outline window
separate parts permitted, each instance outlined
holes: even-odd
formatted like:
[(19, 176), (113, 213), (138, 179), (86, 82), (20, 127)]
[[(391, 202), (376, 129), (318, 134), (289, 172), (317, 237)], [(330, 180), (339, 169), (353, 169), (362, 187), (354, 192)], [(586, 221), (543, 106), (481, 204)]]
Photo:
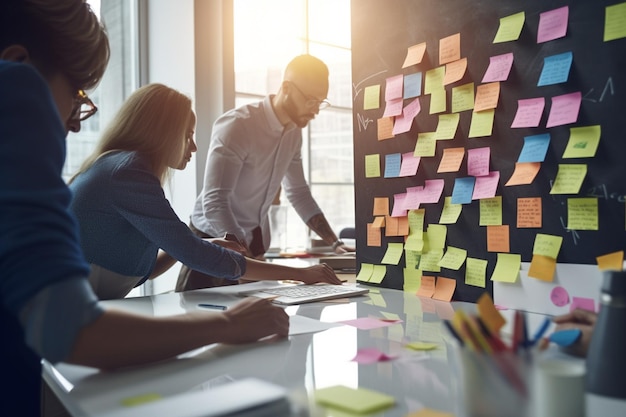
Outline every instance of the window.
[(111, 50), (110, 61), (102, 81), (96, 89), (87, 93), (98, 107), (98, 112), (92, 117), (81, 124), (81, 131), (77, 133), (69, 133), (67, 140), (67, 155), (63, 173), (64, 179), (68, 179), (77, 171), (84, 160), (93, 150), (101, 132), (114, 115), (128, 95), (138, 87), (138, 56), (137, 5), (136, 1), (118, 0), (89, 0), (88, 2), (107, 28)]
[[(330, 71), (329, 108), (322, 110), (303, 132), (303, 154), (305, 173), (313, 194), (337, 235), (343, 227), (354, 227), (353, 146), (352, 142), (350, 0), (234, 0), (234, 43), (236, 106), (258, 100), (268, 94), (273, 94), (279, 89), (283, 69), (292, 58), (303, 53), (309, 53), (323, 60), (328, 66)], [(308, 229), (290, 207), (287, 216), (287, 242), (294, 246), (301, 248), (308, 246)]]

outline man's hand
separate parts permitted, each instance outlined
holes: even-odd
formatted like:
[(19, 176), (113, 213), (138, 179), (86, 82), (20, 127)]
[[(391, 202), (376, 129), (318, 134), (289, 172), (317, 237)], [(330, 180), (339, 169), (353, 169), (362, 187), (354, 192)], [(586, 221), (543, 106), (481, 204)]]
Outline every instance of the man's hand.
[(298, 280), (308, 284), (321, 283), (319, 282), (334, 284), (339, 286), (342, 282), (337, 276), (332, 268), (326, 264), (318, 264), (310, 267), (302, 268), (302, 273), (297, 278)]
[(594, 326), (597, 318), (597, 313), (586, 310), (580, 309), (576, 309), (573, 311), (563, 315), (554, 317), (553, 320), (557, 325), (555, 331), (570, 329), (575, 328), (581, 330), (581, 337), (573, 345), (563, 348), (566, 352), (576, 356), (585, 357), (587, 353), (592, 335)]
[(228, 328), (225, 333), (222, 343), (239, 344), (253, 342), (268, 336), (288, 337), (289, 327), (289, 317), (283, 308), (273, 305), (270, 300), (253, 297), (248, 297), (243, 300), (223, 313), (226, 317), (228, 321)]

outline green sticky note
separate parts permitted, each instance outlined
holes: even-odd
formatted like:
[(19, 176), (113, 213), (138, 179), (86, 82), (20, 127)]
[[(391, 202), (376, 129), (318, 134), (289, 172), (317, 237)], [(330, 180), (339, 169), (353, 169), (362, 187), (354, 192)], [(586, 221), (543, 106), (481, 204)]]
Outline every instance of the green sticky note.
[(493, 125), (495, 113), (495, 109), (491, 109), (478, 112), (472, 112), (472, 116), (468, 138), (486, 137), (492, 135)]
[(442, 88), (441, 89), (432, 91), (431, 94), (431, 98), (430, 105), (429, 114), (435, 114), (445, 112), (447, 108), (446, 95), (446, 90)]
[(560, 250), (563, 239), (563, 236), (558, 236), (538, 233), (535, 238), (533, 249), (533, 255), (540, 255), (554, 259), (557, 259), (558, 254)]
[(369, 282), (374, 283), (380, 284), (385, 276), (387, 270), (385, 265), (374, 265), (374, 267), (372, 275), (369, 280)]
[(587, 158), (594, 157), (598, 147), (601, 134), (601, 129), (600, 125), (593, 125), (595, 126), (576, 127), (570, 129), (570, 135), (569, 140), (563, 155), (563, 159), (572, 158)]
[(557, 174), (549, 194), (576, 194), (579, 192), (587, 172), (587, 164), (559, 164)]
[(467, 110), (472, 110), (474, 107), (475, 98), (474, 91), (474, 82), (452, 88), (452, 96), (451, 103), (452, 113), (455, 113)]
[(495, 37), (493, 43), (499, 43), (517, 40), (519, 37), (525, 21), (525, 12), (520, 12), (518, 13), (501, 18), (499, 27)]
[(499, 253), (498, 252), (496, 265), (491, 277), (491, 281), (496, 281), (501, 282), (512, 283), (516, 282), (521, 266), (521, 255), (517, 254)]
[(460, 216), (462, 209), (462, 204), (454, 204), (451, 202), (452, 198), (451, 196), (444, 197), (444, 207), (443, 207), (439, 223), (442, 224), (455, 224)]
[(380, 85), (372, 85), (374, 86), (369, 86), (365, 88), (364, 93), (364, 110), (374, 109), (378, 109), (380, 106)]
[(366, 178), (380, 177), (380, 155), (378, 154), (365, 155), (365, 174)]
[(387, 250), (381, 262), (381, 263), (385, 264), (398, 265), (400, 259), (403, 252), (404, 246), (402, 243), (388, 243)]
[(360, 414), (377, 412), (395, 405), (395, 398), (386, 394), (364, 388), (355, 389), (339, 385), (315, 390), (315, 400), (322, 405)]
[(466, 262), (466, 269), (465, 284), (485, 288), (486, 282), (486, 270), (488, 262), (485, 260), (474, 258), (467, 257)]
[(436, 150), (436, 145), (435, 132), (423, 132), (418, 134), (418, 136), (415, 147), (414, 152), (414, 156), (427, 157), (434, 157)]
[(568, 217), (567, 228), (571, 230), (598, 230), (599, 225), (598, 214), (598, 199), (593, 197), (587, 198), (568, 198)]
[(447, 140), (454, 139), (458, 126), (460, 118), (459, 113), (453, 113), (451, 114), (443, 114), (439, 115), (439, 119), (437, 128), (435, 134), (435, 140)]
[(444, 90), (443, 80), (445, 75), (445, 66), (439, 66), (441, 67), (434, 68), (427, 71), (425, 75), (424, 86), (424, 94), (430, 94), (435, 91), (439, 91)]
[(618, 4), (607, 6), (605, 10), (605, 17), (604, 40), (605, 42), (626, 37), (626, 2)]
[(374, 265), (372, 264), (366, 263), (362, 263), (361, 266), (360, 270), (356, 278), (358, 282), (359, 281), (369, 281), (373, 273), (374, 269)]
[(479, 208), (480, 212), (479, 226), (495, 226), (502, 225), (502, 196), (496, 196), (496, 197), (480, 199)]
[(131, 407), (136, 406), (155, 401), (162, 399), (162, 396), (156, 393), (147, 393), (144, 394), (126, 398), (121, 401), (122, 405), (127, 407)]
[(422, 274), (421, 270), (413, 267), (408, 268), (403, 268), (403, 276), (404, 280), (403, 285), (403, 291), (415, 294), (419, 290), (421, 283), (421, 278)]
[(467, 251), (463, 249), (450, 246), (448, 246), (446, 252), (440, 261), (439, 266), (443, 267), (448, 269), (459, 270), (465, 261), (467, 255)]

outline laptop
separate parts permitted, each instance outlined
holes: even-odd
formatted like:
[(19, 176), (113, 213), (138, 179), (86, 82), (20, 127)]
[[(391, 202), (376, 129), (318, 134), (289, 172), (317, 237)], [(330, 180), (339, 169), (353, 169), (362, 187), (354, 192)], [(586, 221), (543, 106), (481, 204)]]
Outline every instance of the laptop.
[(282, 285), (239, 292), (238, 295), (253, 296), (264, 298), (272, 298), (273, 303), (284, 305), (294, 305), (334, 299), (352, 297), (363, 295), (368, 293), (369, 289), (353, 284), (334, 285), (330, 284), (321, 283), (308, 285), (304, 284), (282, 284)]

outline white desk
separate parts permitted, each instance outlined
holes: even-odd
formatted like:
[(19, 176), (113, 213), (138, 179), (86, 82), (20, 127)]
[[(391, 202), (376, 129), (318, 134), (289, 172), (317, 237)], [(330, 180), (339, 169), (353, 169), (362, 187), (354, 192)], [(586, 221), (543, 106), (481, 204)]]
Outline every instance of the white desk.
[[(289, 313), (331, 322), (370, 316), (387, 317), (397, 316), (403, 322), (374, 330), (361, 330), (345, 324), (316, 333), (290, 336), (288, 340), (270, 343), (261, 342), (242, 346), (211, 345), (161, 363), (108, 373), (89, 368), (63, 364), (54, 367), (44, 361), (44, 378), (71, 414), (78, 416), (94, 416), (106, 411), (128, 408), (121, 403), (126, 399), (152, 394), (168, 397), (193, 390), (208, 389), (212, 382), (229, 377), (236, 379), (255, 377), (286, 387), (292, 401), (299, 406), (299, 416), (321, 416), (327, 414), (315, 403), (313, 393), (317, 389), (339, 384), (354, 388), (362, 387), (393, 395), (397, 402), (395, 407), (374, 415), (390, 417), (402, 416), (425, 407), (446, 412), (453, 412), (451, 375), (446, 356), (445, 333), (439, 320), (452, 313), (453, 308), (474, 309), (474, 304), (440, 302), (395, 290), (371, 287), (370, 296), (357, 297), (348, 303), (324, 302), (287, 308)], [(211, 294), (205, 290), (111, 301), (105, 303), (140, 312), (160, 316), (197, 308), (198, 302), (235, 303), (236, 296)], [(365, 365), (350, 361), (360, 348), (377, 348), (387, 354), (397, 356), (394, 360)], [(404, 343), (417, 341), (435, 342), (439, 349), (427, 352), (414, 351), (406, 348)]]

